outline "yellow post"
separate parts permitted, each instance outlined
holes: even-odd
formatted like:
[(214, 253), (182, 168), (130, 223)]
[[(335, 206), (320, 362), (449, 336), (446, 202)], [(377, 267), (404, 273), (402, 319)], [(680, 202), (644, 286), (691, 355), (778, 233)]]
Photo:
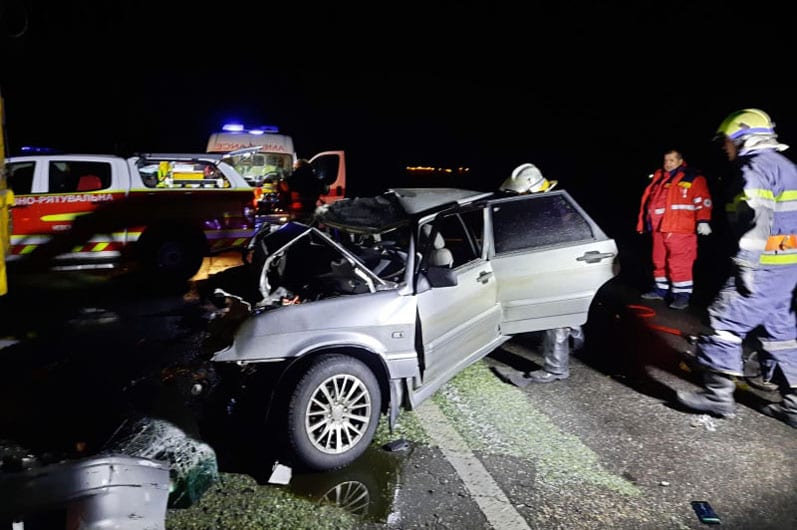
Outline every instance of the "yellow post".
[(8, 287), (6, 271), (6, 254), (10, 248), (10, 238), (12, 230), (12, 222), (10, 209), (14, 204), (14, 194), (7, 186), (5, 162), (6, 158), (5, 153), (5, 118), (3, 104), (2, 94), (0, 94), (0, 296), (5, 295), (8, 291)]

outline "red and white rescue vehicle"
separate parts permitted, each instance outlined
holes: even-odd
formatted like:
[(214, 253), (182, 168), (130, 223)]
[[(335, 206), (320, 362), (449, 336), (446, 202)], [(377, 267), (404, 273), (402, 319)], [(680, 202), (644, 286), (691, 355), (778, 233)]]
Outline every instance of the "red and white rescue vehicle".
[(255, 191), (232, 166), (222, 161), (222, 156), (206, 154), (146, 154), (127, 158), (111, 155), (87, 154), (50, 154), (12, 157), (7, 160), (7, 183), (15, 196), (9, 262), (28, 259), (31, 265), (60, 269), (111, 268), (126, 264), (138, 264), (165, 278), (188, 279), (198, 271), (205, 256), (245, 247), (255, 227)]

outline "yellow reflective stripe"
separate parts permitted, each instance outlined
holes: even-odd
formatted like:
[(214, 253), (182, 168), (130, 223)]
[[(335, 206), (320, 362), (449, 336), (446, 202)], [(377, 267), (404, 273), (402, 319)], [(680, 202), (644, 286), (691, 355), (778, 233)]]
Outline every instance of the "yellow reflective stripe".
[(762, 254), (759, 261), (763, 264), (776, 265), (786, 265), (797, 264), (797, 253), (790, 254)]
[(34, 251), (38, 246), (39, 245), (25, 245), (19, 253), (20, 254), (28, 254)]
[(74, 220), (78, 216), (87, 214), (93, 212), (74, 212), (76, 213), (55, 214), (42, 216), (41, 219), (42, 221), (53, 222), (57, 222), (70, 221)]
[(797, 190), (787, 190), (782, 192), (776, 196), (774, 194), (771, 190), (765, 189), (746, 189), (745, 193), (741, 194), (734, 198), (735, 203), (741, 196), (743, 201), (745, 200), (744, 196), (745, 194), (771, 201), (778, 202), (793, 201), (797, 200)]

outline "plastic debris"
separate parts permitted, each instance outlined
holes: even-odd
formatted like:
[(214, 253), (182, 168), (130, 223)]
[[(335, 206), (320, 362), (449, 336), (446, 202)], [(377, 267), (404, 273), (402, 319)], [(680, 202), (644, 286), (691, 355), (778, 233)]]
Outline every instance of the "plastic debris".
[(702, 414), (695, 417), (690, 424), (693, 427), (705, 426), (706, 430), (713, 432), (716, 431), (716, 424), (714, 418), (707, 414)]
[(207, 444), (194, 439), (178, 427), (167, 421), (155, 418), (146, 417), (124, 425), (109, 442), (107, 449), (133, 456), (138, 456), (169, 462), (172, 489), (169, 499), (169, 508), (185, 508), (194, 504), (219, 477), (217, 461), (214, 450)]
[(283, 465), (276, 461), (272, 469), (272, 473), (268, 480), (269, 483), (274, 484), (280, 484), (285, 485), (289, 484), (292, 476), (292, 470), (290, 467)]

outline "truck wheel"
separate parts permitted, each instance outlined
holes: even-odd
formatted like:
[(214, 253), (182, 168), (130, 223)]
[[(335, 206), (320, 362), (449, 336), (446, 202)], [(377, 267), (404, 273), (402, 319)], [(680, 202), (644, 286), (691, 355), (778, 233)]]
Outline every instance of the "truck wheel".
[(381, 397), (378, 381), (370, 369), (359, 360), (343, 355), (332, 355), (318, 359), (299, 380), (291, 396), (287, 410), (287, 433), (289, 445), (299, 466), (307, 470), (320, 471), (335, 469), (348, 465), (363, 453), (372, 441), (380, 415)]
[(144, 261), (148, 269), (158, 277), (176, 280), (188, 280), (198, 272), (202, 264), (204, 253), (200, 244), (189, 237), (174, 237), (160, 236), (147, 241), (144, 246)]

